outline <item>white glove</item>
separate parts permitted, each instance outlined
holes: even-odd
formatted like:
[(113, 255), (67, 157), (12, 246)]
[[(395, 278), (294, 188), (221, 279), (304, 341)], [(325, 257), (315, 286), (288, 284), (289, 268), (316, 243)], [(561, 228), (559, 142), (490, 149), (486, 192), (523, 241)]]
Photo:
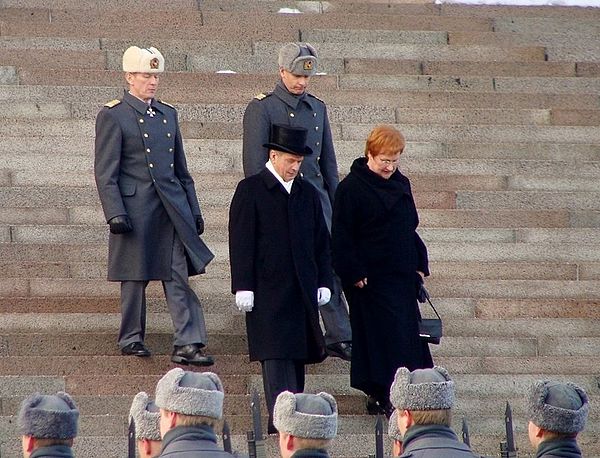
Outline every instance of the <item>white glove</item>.
[(317, 293), (317, 300), (318, 306), (322, 306), (326, 304), (330, 301), (331, 297), (331, 292), (329, 288), (325, 287), (319, 287)]
[(236, 305), (240, 311), (246, 312), (250, 312), (253, 308), (254, 302), (254, 291), (247, 291), (241, 290), (243, 291), (236, 291), (236, 295), (235, 297), (236, 301)]

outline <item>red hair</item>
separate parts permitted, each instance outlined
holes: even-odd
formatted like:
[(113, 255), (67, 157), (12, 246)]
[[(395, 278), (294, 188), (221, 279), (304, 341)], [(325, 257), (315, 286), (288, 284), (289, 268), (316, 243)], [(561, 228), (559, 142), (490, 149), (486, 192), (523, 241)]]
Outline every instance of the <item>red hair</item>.
[(403, 151), (406, 143), (405, 139), (402, 133), (392, 126), (388, 125), (378, 125), (368, 135), (365, 147), (365, 156), (367, 156), (369, 152), (374, 157), (375, 157), (384, 152), (390, 152), (394, 153)]

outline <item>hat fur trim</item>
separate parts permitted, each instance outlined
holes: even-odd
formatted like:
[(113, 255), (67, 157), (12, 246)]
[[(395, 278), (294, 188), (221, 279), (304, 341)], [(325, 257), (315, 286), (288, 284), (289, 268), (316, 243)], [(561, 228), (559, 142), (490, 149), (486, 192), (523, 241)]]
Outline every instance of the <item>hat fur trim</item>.
[(541, 380), (536, 382), (532, 385), (528, 399), (528, 407), (529, 419), (537, 426), (548, 431), (569, 434), (581, 432), (585, 427), (589, 411), (589, 400), (586, 392), (580, 387), (570, 382), (563, 384), (572, 388), (579, 396), (582, 402), (582, 406), (577, 410), (568, 409), (555, 406), (545, 403), (549, 392), (546, 380)]
[(274, 425), (279, 432), (284, 432), (297, 437), (316, 439), (331, 439), (335, 437), (337, 433), (337, 404), (334, 397), (327, 393), (321, 392), (316, 395), (321, 397), (327, 401), (331, 407), (333, 413), (329, 415), (308, 414), (296, 411), (296, 398), (294, 394), (288, 391), (284, 391), (278, 395), (274, 409)]
[[(279, 52), (278, 63), (279, 67), (284, 69), (295, 75), (308, 76), (312, 76), (317, 72), (318, 64), (318, 56), (314, 47), (308, 43), (288, 43), (281, 48)], [(311, 55), (301, 55), (303, 49), (307, 50)]]
[(403, 438), (398, 426), (398, 410), (395, 408), (392, 414), (389, 419), (388, 426), (388, 435), (391, 439), (402, 442)]
[(164, 70), (165, 60), (162, 54), (155, 47), (144, 48), (140, 48), (136, 46), (130, 46), (124, 53), (122, 59), (122, 67), (124, 72), (139, 73), (162, 73)]
[(22, 402), (18, 418), (18, 422), (21, 435), (29, 436), (40, 439), (71, 439), (77, 436), (78, 428), (79, 410), (70, 395), (65, 392), (57, 392), (54, 396), (64, 401), (70, 410), (50, 410), (39, 408), (39, 404), (44, 400), (45, 396), (39, 393), (36, 393), (27, 398)]
[(217, 386), (217, 390), (208, 390), (199, 388), (180, 386), (181, 379), (185, 376), (185, 371), (180, 368), (174, 368), (165, 374), (159, 381), (156, 388), (155, 403), (162, 409), (187, 415), (198, 416), (204, 416), (217, 419), (221, 419), (223, 410), (224, 390), (221, 381), (217, 375), (211, 372), (202, 372), (201, 374), (207, 377)]
[(134, 398), (130, 409), (129, 420), (134, 419), (136, 439), (146, 439), (158, 441), (161, 441), (160, 426), (160, 411), (152, 412), (147, 410), (148, 405), (152, 402), (146, 392), (139, 392)]
[(440, 366), (434, 366), (432, 370), (438, 372), (447, 381), (441, 382), (411, 383), (411, 372), (405, 367), (400, 367), (395, 374), (395, 378), (390, 390), (390, 399), (395, 408), (401, 410), (411, 410), (420, 411), (449, 409), (453, 407), (454, 401), (454, 383), (451, 379), (447, 370)]

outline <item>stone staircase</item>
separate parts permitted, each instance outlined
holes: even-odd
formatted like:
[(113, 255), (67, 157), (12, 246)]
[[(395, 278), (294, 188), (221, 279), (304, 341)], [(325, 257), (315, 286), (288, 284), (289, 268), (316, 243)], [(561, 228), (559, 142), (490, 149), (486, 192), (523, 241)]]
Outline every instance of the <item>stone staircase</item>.
[[(161, 98), (178, 106), (187, 154), (207, 223), (206, 240), (217, 256), (206, 275), (191, 280), (204, 305), (210, 334), (209, 351), (218, 358), (213, 370), (222, 376), (226, 389), (226, 416), (233, 430), (235, 450), (246, 451), (245, 432), (250, 429), (249, 392), (262, 387), (259, 366), (248, 363), (243, 316), (235, 309), (229, 289), (226, 230), (228, 205), (241, 172), (241, 118), (246, 104), (256, 93), (271, 89), (276, 79), (276, 51), (284, 41), (306, 40), (318, 47), (326, 74), (313, 78), (310, 90), (328, 103), (341, 175), (361, 152), (366, 134), (376, 123), (396, 123), (410, 140), (401, 167), (412, 179), (421, 219), (421, 234), (429, 247), (433, 274), (427, 284), (444, 319), (446, 335), (441, 345), (433, 348), (435, 361), (449, 369), (457, 383), (456, 427), (464, 415), (469, 421), (473, 448), (484, 455), (496, 455), (504, 432), (503, 415), (506, 399), (513, 405), (517, 443), (523, 455), (530, 453), (523, 395), (528, 384), (541, 377), (576, 381), (588, 390), (593, 401), (600, 397), (600, 231), (600, 9), (439, 5), (376, 0), (288, 1), (172, 0), (167, 3), (138, 0), (0, 0), (0, 159), (0, 455), (9, 458), (21, 456), (15, 416), (22, 398), (36, 390), (47, 392), (65, 389), (75, 396), (82, 411), (80, 436), (76, 442), (77, 457), (124, 457), (126, 453), (126, 418), (132, 396), (141, 389), (153, 393), (156, 381), (170, 367), (171, 325), (159, 283), (149, 286), (149, 344), (155, 355), (149, 360), (120, 357), (115, 341), (119, 320), (118, 285), (106, 282), (107, 232), (93, 182), (93, 118), (103, 103), (120, 95), (123, 85), (119, 59), (130, 44), (155, 45), (166, 55), (168, 72), (161, 79)], [(332, 391), (340, 405), (340, 437), (333, 445), (332, 456), (355, 458), (374, 453), (374, 418), (367, 415), (362, 395), (349, 387), (349, 364), (334, 358), (308, 369), (307, 391)], [(588, 428), (580, 439), (586, 456), (600, 456), (600, 413), (593, 406)], [(281, 7), (296, 8), (303, 14), (277, 14)], [(275, 439), (268, 439), (269, 456), (277, 456)]]

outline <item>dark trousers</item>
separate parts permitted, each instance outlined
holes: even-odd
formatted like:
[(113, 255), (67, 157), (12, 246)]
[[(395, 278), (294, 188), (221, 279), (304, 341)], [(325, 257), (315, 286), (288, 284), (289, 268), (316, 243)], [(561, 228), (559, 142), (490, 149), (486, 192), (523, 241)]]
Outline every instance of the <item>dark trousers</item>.
[[(183, 244), (175, 233), (173, 244), (171, 271), (172, 275), (171, 280), (162, 282), (167, 303), (174, 327), (174, 345), (179, 346), (194, 343), (206, 345), (207, 335), (205, 322), (201, 304), (198, 298), (189, 285), (187, 264)], [(119, 347), (122, 348), (134, 342), (144, 342), (146, 326), (146, 300), (145, 291), (148, 281), (122, 281), (121, 286), (121, 323), (118, 340)]]
[(342, 342), (352, 342), (352, 334), (347, 305), (342, 294), (341, 280), (335, 274), (331, 298), (329, 302), (319, 308), (325, 331), (324, 337), (326, 345), (329, 345)]
[(300, 393), (304, 391), (305, 377), (305, 367), (304, 362), (296, 360), (284, 359), (272, 359), (261, 361), (262, 373), (265, 398), (269, 416), (268, 423), (268, 434), (278, 433), (273, 424), (273, 412), (276, 399), (279, 394), (284, 391), (289, 391), (293, 393)]

